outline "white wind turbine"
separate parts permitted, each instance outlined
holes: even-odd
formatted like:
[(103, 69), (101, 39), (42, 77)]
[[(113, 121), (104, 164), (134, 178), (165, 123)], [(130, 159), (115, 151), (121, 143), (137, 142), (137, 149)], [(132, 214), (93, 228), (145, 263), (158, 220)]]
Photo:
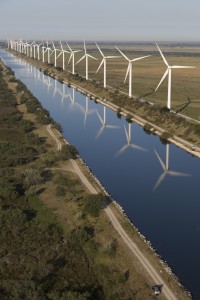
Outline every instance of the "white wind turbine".
[(67, 45), (69, 49), (71, 54), (70, 53), (70, 57), (68, 63), (68, 65), (70, 61), (72, 58), (72, 74), (75, 74), (74, 69), (74, 62), (75, 64), (74, 59), (74, 54), (83, 50), (72, 50), (68, 44)]
[(163, 170), (163, 172), (158, 179), (154, 187), (153, 191), (155, 191), (167, 175), (172, 176), (191, 176), (190, 174), (178, 172), (176, 171), (169, 170), (169, 144), (167, 144), (166, 147), (166, 159), (165, 163), (164, 163), (155, 149), (154, 150), (157, 157), (160, 163)]
[(96, 42), (97, 49), (98, 48), (100, 52), (100, 53), (102, 56), (102, 60), (96, 72), (97, 73), (101, 67), (103, 64), (104, 66), (104, 88), (106, 88), (106, 65), (107, 59), (110, 59), (120, 57), (118, 56), (105, 56), (97, 44)]
[[(46, 42), (47, 46), (48, 47), (44, 47), (45, 49), (45, 51), (43, 53), (43, 57), (44, 59), (44, 55), (47, 51), (47, 57), (48, 55), (47, 60), (48, 64), (50, 64), (50, 50), (52, 52), (51, 55), (53, 53), (52, 49), (48, 46), (48, 41)], [(44, 63), (44, 60), (43, 61)]]
[(117, 156), (123, 153), (127, 148), (131, 148), (136, 149), (142, 151), (147, 151), (146, 149), (142, 147), (132, 143), (131, 138), (131, 123), (128, 123), (128, 132), (125, 126), (124, 124), (124, 129), (127, 142), (127, 144), (126, 144), (117, 152), (116, 156)]
[(40, 46), (44, 43), (39, 43), (41, 44), (37, 44), (37, 57), (38, 55), (37, 59), (40, 60)]
[(150, 56), (152, 55), (150, 55), (141, 57), (130, 60), (121, 50), (116, 47), (116, 48), (121, 54), (128, 62), (128, 66), (124, 82), (125, 84), (128, 75), (129, 73), (129, 97), (132, 97), (132, 66), (133, 62), (146, 58)]
[(86, 80), (88, 80), (88, 58), (91, 58), (97, 60), (96, 58), (92, 56), (87, 53), (86, 49), (85, 40), (84, 43), (84, 49), (85, 53), (76, 64), (77, 64), (85, 58), (86, 62)]
[[(54, 66), (57, 67), (57, 60), (62, 54), (62, 50), (60, 49), (56, 49), (53, 40), (52, 42), (54, 50)], [(60, 52), (57, 56), (57, 51), (61, 51)]]
[(63, 70), (65, 70), (65, 53), (69, 54), (70, 52), (66, 50), (63, 49), (63, 46), (60, 40), (61, 50), (62, 48), (63, 65)]
[(157, 90), (167, 75), (168, 75), (168, 97), (167, 106), (170, 110), (171, 108), (171, 77), (172, 69), (183, 69), (194, 68), (196, 67), (186, 66), (177, 66), (179, 65), (170, 66), (165, 58), (158, 45), (156, 44), (157, 47), (165, 64), (167, 67), (167, 69), (164, 74), (155, 90), (156, 92)]
[(103, 106), (104, 111), (103, 112), (103, 119), (98, 112), (97, 110), (96, 112), (102, 125), (99, 130), (97, 134), (96, 139), (100, 138), (99, 137), (103, 132), (105, 128), (110, 128), (114, 129), (115, 128), (119, 128), (119, 126), (109, 125), (107, 124), (106, 115), (106, 106)]
[(30, 57), (33, 57), (33, 46), (35, 42), (35, 41), (31, 43), (30, 46)]

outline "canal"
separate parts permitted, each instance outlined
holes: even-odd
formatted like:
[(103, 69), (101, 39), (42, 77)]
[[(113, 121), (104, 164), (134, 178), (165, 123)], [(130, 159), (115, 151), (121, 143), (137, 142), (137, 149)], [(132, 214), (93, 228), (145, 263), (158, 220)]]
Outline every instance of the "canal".
[(117, 117), (116, 113), (67, 86), (45, 75), (36, 68), (0, 49), (0, 56), (4, 63), (14, 71), (17, 78), (21, 80), (33, 94), (50, 113), (53, 118), (62, 126), (64, 137), (77, 148), (81, 156), (106, 189), (123, 208), (129, 218), (152, 245), (161, 256), (168, 264), (183, 284), (193, 295), (195, 299), (200, 299), (199, 271), (200, 267), (200, 219), (199, 180), (200, 160), (194, 157), (172, 144), (163, 144), (157, 136), (147, 134), (137, 123), (127, 123), (125, 119)]

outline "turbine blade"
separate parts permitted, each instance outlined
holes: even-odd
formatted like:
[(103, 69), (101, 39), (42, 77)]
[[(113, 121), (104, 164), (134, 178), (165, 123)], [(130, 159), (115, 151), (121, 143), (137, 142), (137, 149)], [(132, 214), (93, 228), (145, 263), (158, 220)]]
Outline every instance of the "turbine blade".
[(96, 72), (97, 74), (99, 70), (100, 69), (104, 62), (104, 58), (103, 58)]
[(88, 57), (93, 59), (98, 60), (98, 59), (88, 54), (86, 54)]
[(107, 129), (108, 128), (116, 128), (114, 129), (119, 128), (121, 128), (119, 126), (111, 125), (105, 125)]
[(85, 55), (79, 59), (76, 63), (77, 64), (84, 59), (86, 55)]
[(138, 150), (142, 151), (147, 152), (147, 149), (144, 148), (138, 145), (134, 144), (130, 144), (131, 147)]
[(86, 55), (86, 45), (84, 40), (84, 49)]
[(128, 65), (126, 74), (124, 82), (125, 83), (129, 72), (130, 70), (130, 62)]
[(156, 45), (158, 49), (165, 64), (169, 67), (168, 63), (163, 54), (158, 45), (157, 43)]
[(95, 43), (99, 51), (103, 57), (105, 57), (103, 53), (97, 43)]
[(173, 171), (168, 171), (167, 173), (172, 176), (191, 176), (191, 174), (184, 173)]
[(133, 59), (133, 60), (130, 61), (133, 62), (144, 59), (145, 58), (152, 56), (150, 55), (146, 56), (145, 56)]
[(120, 49), (115, 46), (115, 47), (121, 54), (126, 60), (130, 61), (130, 60)]
[(72, 52), (72, 50), (67, 42), (68, 49), (69, 47), (70, 52)]
[(115, 156), (117, 157), (118, 156), (124, 152), (128, 147), (130, 145), (124, 145), (116, 154)]
[(103, 120), (97, 110), (96, 112), (97, 114), (101, 123), (102, 123), (102, 126), (104, 124)]
[(197, 67), (189, 66), (179, 66), (175, 65), (170, 68), (175, 69), (188, 69), (189, 68), (190, 69), (195, 68)]
[(154, 187), (153, 191), (155, 191), (164, 179), (166, 175), (165, 171), (164, 173), (161, 174), (156, 183)]
[(106, 56), (105, 58), (107, 59), (118, 58), (121, 56)]
[(164, 163), (155, 149), (154, 150), (156, 155), (164, 171), (166, 171), (166, 168)]
[(73, 55), (71, 52), (68, 62), (69, 65), (71, 59)]
[(96, 139), (98, 139), (103, 132), (104, 128), (104, 126), (102, 126), (99, 130), (96, 136)]
[(129, 143), (129, 138), (127, 130), (124, 124), (124, 128), (126, 137), (127, 143)]
[(168, 74), (168, 69), (167, 69), (164, 74), (158, 85), (155, 90), (156, 92), (157, 90), (161, 84), (164, 80), (165, 78)]

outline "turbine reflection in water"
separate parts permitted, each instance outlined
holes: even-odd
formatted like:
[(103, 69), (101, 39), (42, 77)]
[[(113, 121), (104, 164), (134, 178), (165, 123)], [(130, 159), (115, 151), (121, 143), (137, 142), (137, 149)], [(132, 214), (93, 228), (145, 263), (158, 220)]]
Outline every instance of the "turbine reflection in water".
[(105, 128), (116, 129), (121, 127), (113, 125), (108, 125), (106, 121), (106, 108), (104, 105), (103, 110), (104, 110), (103, 115), (103, 120), (102, 118), (98, 112), (97, 110), (96, 112), (102, 125), (99, 130), (96, 136), (96, 139), (98, 139), (103, 132)]
[(165, 164), (155, 149), (154, 150), (159, 162), (160, 162), (162, 168), (164, 172), (160, 175), (154, 187), (153, 191), (155, 191), (167, 175), (172, 176), (191, 176), (190, 174), (179, 172), (171, 170), (169, 170), (169, 144), (167, 144), (166, 147), (166, 159)]
[(84, 106), (80, 105), (81, 112), (84, 114), (84, 127), (86, 126), (87, 116), (94, 113), (96, 110), (94, 109), (90, 109), (88, 108), (89, 104), (88, 105), (89, 98), (90, 97), (86, 96), (85, 101), (85, 109)]
[(123, 153), (127, 148), (131, 148), (141, 151), (146, 151), (147, 153), (147, 149), (144, 148), (138, 145), (132, 143), (131, 138), (131, 123), (128, 123), (128, 132), (125, 126), (124, 124), (124, 129), (127, 142), (128, 143), (124, 145), (116, 154), (116, 156), (117, 156)]

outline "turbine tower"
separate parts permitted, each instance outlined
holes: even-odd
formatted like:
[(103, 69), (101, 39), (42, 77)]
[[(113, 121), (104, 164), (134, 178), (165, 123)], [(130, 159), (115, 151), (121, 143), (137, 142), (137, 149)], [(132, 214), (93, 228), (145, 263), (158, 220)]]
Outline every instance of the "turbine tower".
[(156, 44), (157, 47), (165, 64), (167, 67), (167, 69), (164, 74), (155, 90), (156, 92), (157, 90), (167, 75), (168, 75), (168, 97), (167, 106), (170, 110), (171, 108), (171, 77), (172, 69), (183, 69), (194, 68), (196, 67), (186, 66), (177, 66), (179, 65), (170, 66), (165, 58), (158, 45)]
[(117, 153), (116, 156), (117, 156), (123, 153), (126, 149), (132, 147), (130, 148), (136, 149), (142, 151), (147, 151), (146, 149), (142, 147), (132, 143), (131, 138), (131, 123), (128, 123), (128, 132), (125, 126), (124, 124), (124, 129), (127, 142)]
[(141, 57), (130, 60), (121, 50), (116, 47), (116, 48), (121, 54), (128, 62), (128, 66), (124, 82), (125, 84), (128, 75), (129, 73), (129, 97), (132, 97), (132, 63), (134, 62), (148, 57), (152, 55), (150, 55)]
[(91, 58), (97, 60), (96, 58), (92, 56), (87, 53), (86, 49), (85, 40), (84, 42), (84, 49), (85, 53), (81, 59), (80, 57), (80, 60), (75, 64), (77, 64), (85, 58), (86, 62), (86, 80), (88, 80), (88, 58)]
[(190, 174), (178, 172), (176, 171), (169, 170), (169, 144), (167, 144), (166, 147), (166, 162), (164, 163), (155, 149), (154, 150), (158, 160), (159, 161), (161, 166), (163, 170), (163, 172), (158, 179), (154, 187), (153, 191), (155, 191), (167, 175), (174, 176), (191, 176)]
[(74, 69), (74, 54), (83, 50), (72, 50), (68, 44), (67, 45), (69, 49), (71, 54), (70, 53), (70, 57), (68, 63), (68, 65), (71, 59), (72, 59), (72, 74), (75, 74)]
[(96, 42), (97, 49), (98, 48), (100, 52), (100, 53), (102, 56), (102, 60), (96, 72), (97, 73), (101, 67), (103, 64), (104, 66), (104, 88), (106, 88), (106, 65), (107, 59), (117, 58), (120, 56), (105, 56), (97, 44)]

